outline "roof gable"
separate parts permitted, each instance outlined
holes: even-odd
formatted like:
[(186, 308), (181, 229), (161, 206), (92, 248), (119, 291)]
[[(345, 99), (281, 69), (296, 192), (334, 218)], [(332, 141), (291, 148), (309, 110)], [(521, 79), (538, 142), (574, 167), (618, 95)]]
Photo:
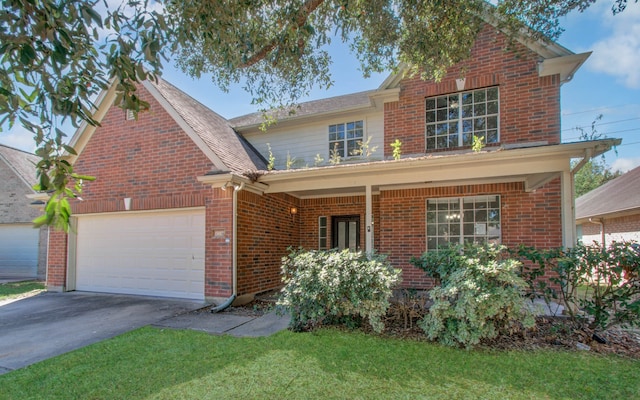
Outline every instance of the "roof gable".
[(576, 220), (605, 216), (608, 214), (619, 213), (636, 209), (640, 210), (640, 167), (638, 167), (575, 199)]
[[(234, 131), (225, 119), (171, 84), (163, 80), (159, 79), (157, 83), (146, 81), (142, 84), (171, 116), (214, 165), (220, 171), (242, 172), (265, 169), (267, 163), (248, 142)], [(93, 115), (96, 120), (101, 121), (113, 104), (116, 96), (115, 83), (112, 83), (108, 90), (102, 92), (96, 101), (97, 109)], [(84, 122), (70, 141), (70, 145), (80, 154), (97, 128)], [(69, 159), (74, 163), (78, 156), (69, 155)]]
[(38, 162), (39, 158), (33, 154), (9, 147), (8, 146), (0, 145), (0, 160), (4, 161), (15, 174), (31, 189), (37, 182), (36, 170), (35, 166)]

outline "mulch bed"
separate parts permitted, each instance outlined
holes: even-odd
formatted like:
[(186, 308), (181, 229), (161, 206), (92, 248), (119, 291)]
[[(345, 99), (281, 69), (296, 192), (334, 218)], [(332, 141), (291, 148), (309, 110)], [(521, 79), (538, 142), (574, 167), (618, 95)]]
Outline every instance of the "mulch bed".
[[(584, 328), (579, 324), (564, 317), (541, 316), (536, 319), (536, 324), (533, 328), (519, 331), (481, 342), (481, 348), (505, 350), (537, 350), (542, 349), (580, 351), (584, 351), (606, 355), (614, 354), (635, 359), (640, 359), (640, 330), (612, 328), (604, 332), (597, 332)], [(421, 304), (411, 304), (409, 308), (403, 303), (393, 302), (385, 319), (385, 329), (382, 333), (383, 336), (423, 341), (427, 341), (425, 334), (417, 324), (422, 315)], [(275, 309), (278, 291), (272, 291), (257, 296), (251, 303), (238, 307), (231, 307), (224, 311), (236, 315), (259, 316)], [(367, 327), (362, 327), (366, 332), (371, 330)]]

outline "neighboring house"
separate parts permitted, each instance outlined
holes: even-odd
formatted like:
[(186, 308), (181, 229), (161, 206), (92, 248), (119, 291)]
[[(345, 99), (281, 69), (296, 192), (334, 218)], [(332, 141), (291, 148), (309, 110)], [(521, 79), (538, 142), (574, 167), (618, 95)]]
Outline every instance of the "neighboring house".
[(33, 201), (26, 196), (36, 194), (32, 188), (36, 183), (36, 172), (35, 165), (38, 161), (37, 156), (0, 144), (0, 277), (7, 278), (44, 278), (46, 270), (47, 240), (48, 234), (47, 228), (35, 229), (32, 223), (33, 219), (40, 215), (40, 211), (30, 205)]
[(578, 237), (584, 244), (590, 244), (594, 242), (609, 244), (613, 241), (633, 241), (640, 242), (640, 166), (577, 198), (575, 208)]
[[(165, 81), (143, 83), (139, 95), (152, 106), (136, 120), (112, 105), (116, 94), (113, 87), (97, 100), (99, 127), (83, 126), (70, 141), (79, 154), (69, 158), (77, 172), (98, 177), (95, 182), (86, 182), (82, 201), (74, 202), (74, 235), (51, 231), (47, 284), (50, 290), (85, 290), (194, 298), (219, 302), (236, 295), (248, 298), (253, 294), (281, 286), (280, 261), (292, 246), (310, 249), (348, 248), (387, 254), (393, 265), (403, 269), (403, 286), (417, 288), (427, 287), (433, 283), (409, 263), (411, 257), (450, 242), (470, 241), (555, 247), (576, 242), (570, 159), (591, 157), (609, 150), (619, 139), (562, 144), (560, 134), (560, 89), (589, 55), (575, 54), (558, 45), (523, 40), (517, 55), (503, 50), (506, 38), (488, 26), (478, 38), (466, 67), (466, 79), (460, 80), (457, 67), (439, 83), (393, 74), (376, 90), (301, 104), (295, 115), (283, 114), (266, 132), (260, 131), (261, 115), (253, 114), (227, 121)], [(487, 146), (478, 154), (470, 150), (473, 135), (482, 137)], [(402, 159), (393, 160), (391, 145), (397, 138), (401, 143)], [(355, 155), (360, 143), (368, 143), (368, 153)], [(269, 149), (275, 158), (275, 170), (268, 169)]]

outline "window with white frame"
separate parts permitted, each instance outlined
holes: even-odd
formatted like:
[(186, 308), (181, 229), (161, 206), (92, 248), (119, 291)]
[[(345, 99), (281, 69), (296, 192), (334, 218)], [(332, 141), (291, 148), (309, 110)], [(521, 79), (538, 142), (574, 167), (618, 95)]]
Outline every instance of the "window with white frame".
[(501, 243), (500, 195), (485, 195), (479, 196), (427, 199), (427, 250), (435, 250), (451, 243), (455, 244), (470, 243), (482, 244), (487, 243)]
[(364, 138), (364, 131), (363, 120), (338, 124), (329, 125), (329, 155), (331, 156), (334, 151), (340, 157), (344, 158), (356, 155)]
[(481, 138), (484, 144), (499, 143), (499, 92), (498, 87), (492, 87), (434, 97), (426, 98), (426, 151), (438, 149), (445, 149), (472, 145), (474, 136)]
[(320, 216), (318, 219), (318, 233), (319, 241), (318, 245), (319, 249), (328, 249), (327, 234), (328, 234), (327, 229), (327, 217), (325, 216)]

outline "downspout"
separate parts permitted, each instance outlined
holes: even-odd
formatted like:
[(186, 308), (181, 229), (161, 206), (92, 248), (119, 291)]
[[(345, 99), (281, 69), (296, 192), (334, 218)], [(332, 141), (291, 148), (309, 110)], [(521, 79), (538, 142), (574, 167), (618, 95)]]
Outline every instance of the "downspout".
[[(211, 309), (211, 313), (216, 313), (224, 310), (230, 306), (235, 301), (237, 294), (237, 193), (243, 189), (246, 184), (243, 182), (238, 185), (236, 184), (232, 185), (233, 189), (232, 200), (232, 215), (233, 213), (232, 222), (232, 295), (225, 301), (221, 304)], [(226, 184), (222, 188), (224, 191), (229, 186)]]
[(603, 249), (606, 248), (606, 241), (605, 243), (606, 237), (604, 219), (600, 218), (599, 219), (589, 218), (589, 222), (591, 223), (600, 225), (601, 233), (601, 244)]

